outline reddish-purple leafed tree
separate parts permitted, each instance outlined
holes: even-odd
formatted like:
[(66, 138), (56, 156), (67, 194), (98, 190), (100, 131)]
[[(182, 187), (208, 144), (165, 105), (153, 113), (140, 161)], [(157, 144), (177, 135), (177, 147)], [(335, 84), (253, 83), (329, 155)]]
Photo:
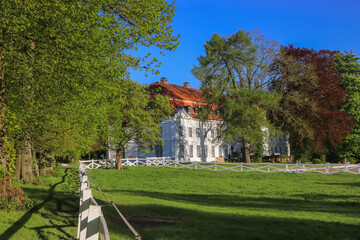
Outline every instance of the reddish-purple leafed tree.
[(275, 73), (270, 86), (270, 89), (282, 94), (282, 107), (280, 113), (275, 111), (271, 113), (276, 121), (283, 121), (284, 130), (289, 131), (293, 143), (297, 141), (299, 143), (309, 139), (314, 147), (314, 151), (319, 153), (326, 149), (335, 150), (343, 141), (346, 136), (351, 132), (351, 128), (354, 123), (354, 119), (340, 110), (345, 94), (340, 85), (339, 77), (336, 73), (334, 66), (334, 58), (338, 51), (308, 49), (304, 48), (297, 48), (292, 45), (282, 48), (282, 53), (274, 64), (273, 69)]

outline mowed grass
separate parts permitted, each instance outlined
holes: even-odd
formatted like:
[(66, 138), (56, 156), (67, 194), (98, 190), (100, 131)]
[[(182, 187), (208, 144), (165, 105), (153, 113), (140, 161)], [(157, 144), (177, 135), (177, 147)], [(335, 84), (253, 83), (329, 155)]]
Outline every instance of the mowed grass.
[[(144, 239), (359, 239), (360, 233), (360, 176), (349, 174), (339, 174), (325, 175), (317, 173), (298, 174), (294, 173), (269, 173), (250, 172), (240, 173), (224, 171), (220, 172), (212, 172), (208, 170), (174, 169), (138, 166), (139, 167), (129, 167), (125, 170), (104, 169), (92, 170), (88, 172), (89, 180), (99, 186), (105, 193), (118, 207)], [(98, 191), (94, 190), (94, 194), (100, 204), (104, 205), (103, 210), (109, 227), (111, 239), (134, 239), (133, 235), (124, 225), (114, 209), (106, 205), (107, 201)]]
[(61, 169), (57, 177), (52, 176), (41, 178), (39, 184), (22, 184), (21, 186), (25, 192), (35, 203), (33, 207), (27, 211), (16, 211), (0, 210), (0, 239), (18, 239), (22, 240), (29, 239), (76, 239), (77, 231), (79, 200), (78, 196), (79, 178), (78, 169)]

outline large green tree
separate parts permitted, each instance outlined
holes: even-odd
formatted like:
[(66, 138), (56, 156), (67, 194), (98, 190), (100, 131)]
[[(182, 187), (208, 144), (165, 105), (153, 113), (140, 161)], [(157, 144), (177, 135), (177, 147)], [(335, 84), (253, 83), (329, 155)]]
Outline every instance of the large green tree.
[(275, 132), (273, 127), (267, 119), (265, 114), (266, 110), (276, 105), (278, 101), (276, 95), (268, 92), (266, 88), (269, 78), (269, 66), (278, 49), (278, 44), (274, 41), (265, 39), (262, 33), (258, 30), (250, 32), (245, 32), (240, 30), (230, 36), (221, 36), (214, 34), (209, 41), (204, 44), (205, 52), (205, 56), (198, 57), (198, 66), (194, 66), (192, 72), (199, 81), (205, 97), (210, 104), (216, 105), (219, 109), (224, 122), (221, 131), (223, 137), (230, 142), (236, 142), (240, 140), (243, 145), (243, 157), (247, 163), (251, 162), (250, 155), (250, 146), (262, 146), (264, 139), (267, 139)]
[(156, 60), (145, 61), (148, 56), (138, 57), (127, 54), (128, 49), (136, 49), (139, 45), (156, 46), (160, 49), (171, 50), (176, 48), (179, 38), (172, 35), (171, 21), (174, 15), (175, 7), (163, 0), (151, 1), (132, 0), (119, 2), (114, 0), (74, 1), (57, 0), (49, 2), (27, 1), (0, 1), (0, 8), (0, 82), (0, 114), (1, 136), (0, 147), (4, 153), (10, 139), (15, 145), (18, 157), (17, 164), (17, 177), (26, 180), (32, 180), (32, 166), (33, 152), (47, 152), (52, 154), (77, 156), (82, 153), (88, 151), (98, 136), (98, 129), (104, 128), (108, 121), (106, 109), (127, 99), (119, 96), (119, 87), (128, 78), (127, 67), (150, 69)]
[(357, 161), (360, 161), (360, 97), (360, 65), (359, 61), (360, 57), (358, 57), (352, 52), (346, 52), (343, 54), (337, 54), (334, 61), (337, 73), (340, 77), (341, 87), (345, 90), (346, 94), (342, 107), (342, 111), (353, 117), (355, 121), (355, 124), (352, 129), (352, 133), (346, 137), (345, 141), (343, 145), (340, 150), (340, 154), (344, 157), (352, 157), (357, 159)]
[(171, 114), (173, 110), (170, 105), (170, 101), (168, 97), (159, 94), (151, 96), (147, 89), (136, 82), (129, 81), (120, 88), (121, 94), (119, 95), (127, 100), (123, 101), (109, 109), (109, 126), (107, 135), (110, 142), (110, 147), (116, 150), (116, 168), (121, 170), (122, 166), (121, 160), (123, 152), (127, 143), (132, 140), (138, 145), (140, 151), (146, 152), (153, 151), (156, 145), (163, 144), (161, 138), (161, 130), (159, 125), (163, 119)]

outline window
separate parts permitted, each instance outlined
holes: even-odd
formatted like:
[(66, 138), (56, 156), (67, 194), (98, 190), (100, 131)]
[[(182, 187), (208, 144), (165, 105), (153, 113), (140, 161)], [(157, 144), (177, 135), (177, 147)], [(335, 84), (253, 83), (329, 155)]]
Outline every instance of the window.
[(206, 144), (204, 147), (204, 151), (205, 157), (208, 157), (208, 147)]
[(219, 110), (215, 110), (215, 116), (218, 117), (220, 116)]
[(189, 158), (193, 158), (193, 145), (190, 145), (189, 148)]
[(186, 113), (191, 114), (191, 107), (189, 106), (185, 106)]
[(180, 158), (184, 158), (184, 145), (180, 145)]
[(126, 156), (125, 147), (122, 152), (122, 157), (123, 159), (127, 157)]
[(196, 137), (200, 137), (200, 128), (196, 128)]
[(219, 157), (223, 156), (222, 155), (222, 149), (220, 145), (219, 150)]
[(197, 145), (197, 157), (200, 158), (201, 158), (201, 150), (200, 145)]
[(212, 157), (215, 157), (215, 146), (211, 146), (211, 149)]
[(163, 157), (163, 148), (161, 144), (159, 142), (155, 147), (155, 156), (158, 157)]
[(163, 135), (163, 130), (161, 126), (160, 128), (160, 137), (164, 136)]
[(214, 138), (215, 137), (215, 133), (213, 129), (211, 129), (211, 138)]
[(192, 137), (192, 128), (190, 126), (188, 129), (188, 133), (189, 137)]
[(197, 115), (199, 114), (199, 108), (195, 106), (194, 105), (193, 110), (194, 114)]
[(181, 126), (179, 126), (179, 137), (182, 137), (183, 135), (183, 127)]

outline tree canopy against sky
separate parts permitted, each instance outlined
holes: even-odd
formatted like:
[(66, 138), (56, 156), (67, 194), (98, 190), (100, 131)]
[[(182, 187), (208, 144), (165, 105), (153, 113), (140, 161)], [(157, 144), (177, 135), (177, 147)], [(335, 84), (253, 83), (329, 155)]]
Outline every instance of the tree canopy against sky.
[(278, 50), (278, 44), (274, 41), (265, 39), (262, 33), (258, 30), (250, 32), (245, 32), (241, 30), (229, 36), (222, 37), (215, 33), (204, 45), (206, 55), (198, 57), (198, 66), (194, 66), (192, 73), (200, 82), (205, 97), (209, 103), (216, 105), (219, 109), (224, 122), (222, 129), (222, 136), (230, 142), (237, 142), (241, 140), (243, 147), (243, 157), (246, 162), (250, 162), (250, 144), (255, 147), (263, 144), (264, 138), (270, 137), (268, 133), (273, 133), (273, 127), (266, 118), (265, 111), (270, 107), (274, 107), (277, 103), (277, 96), (266, 91), (266, 86), (269, 79), (269, 67)]
[[(129, 67), (151, 69), (156, 59), (146, 62), (149, 56), (135, 57), (125, 53), (129, 49), (135, 49), (140, 45), (157, 47), (166, 50), (174, 50), (178, 44), (178, 36), (173, 36), (171, 23), (175, 10), (174, 5), (161, 0), (151, 2), (136, 0), (122, 2), (110, 0), (82, 1), (63, 1), (41, 2), (31, 0), (27, 1), (1, 1), (0, 6), (0, 34), (0, 67), (0, 92), (1, 146), (4, 153), (10, 139), (14, 143), (17, 151), (17, 176), (26, 180), (32, 180), (32, 166), (33, 152), (48, 152), (52, 154), (76, 156), (88, 150), (98, 136), (97, 129), (104, 128), (108, 121), (106, 113), (108, 106), (127, 100), (120, 96), (121, 85), (128, 76), (127, 71)], [(3, 167), (5, 162), (4, 157), (2, 161)]]

